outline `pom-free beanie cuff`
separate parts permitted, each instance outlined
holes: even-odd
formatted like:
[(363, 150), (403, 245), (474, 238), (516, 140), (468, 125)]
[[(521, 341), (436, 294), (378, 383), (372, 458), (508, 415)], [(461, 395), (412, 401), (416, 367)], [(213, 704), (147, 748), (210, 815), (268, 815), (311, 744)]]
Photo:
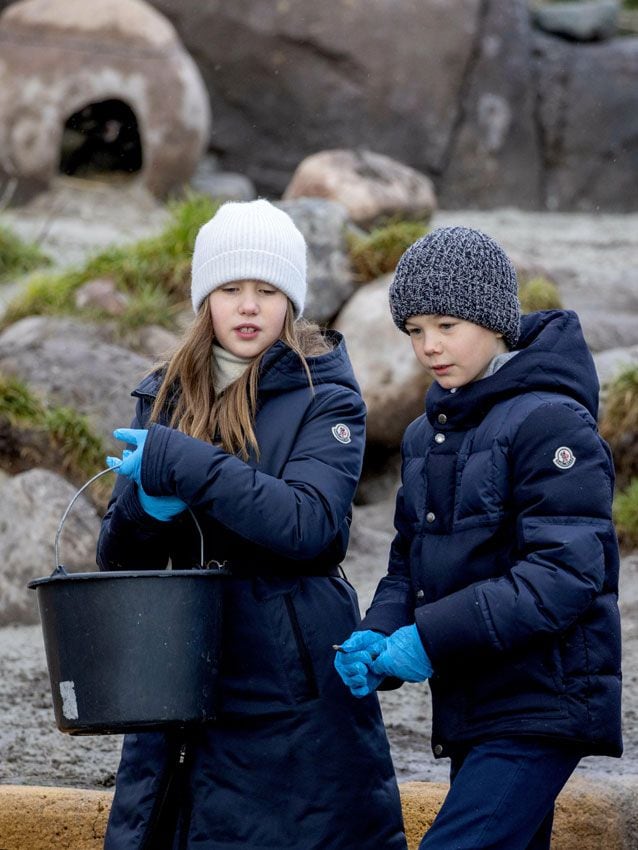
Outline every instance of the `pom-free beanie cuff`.
[(277, 287), (291, 300), (297, 317), (303, 313), (306, 291), (306, 244), (303, 236), (288, 215), (267, 201), (261, 200), (247, 202), (229, 202), (221, 206), (213, 218), (201, 228), (196, 239), (192, 265), (192, 282), (191, 291), (193, 307), (195, 313), (211, 292), (228, 282), (242, 280), (260, 280)]
[(419, 315), (447, 315), (460, 318), (502, 334), (508, 348), (514, 348), (520, 334), (520, 308), (516, 272), (505, 252), (493, 239), (480, 231), (461, 227), (439, 228), (411, 245), (399, 260), (389, 294), (391, 314), (395, 323), (404, 333), (406, 319)]

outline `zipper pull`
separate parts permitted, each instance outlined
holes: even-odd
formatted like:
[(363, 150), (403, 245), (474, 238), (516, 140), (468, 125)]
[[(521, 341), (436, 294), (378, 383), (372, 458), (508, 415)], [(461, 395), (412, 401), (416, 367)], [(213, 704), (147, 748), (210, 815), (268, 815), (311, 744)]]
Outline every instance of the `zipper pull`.
[(185, 761), (186, 751), (186, 743), (182, 743), (180, 747), (179, 753), (178, 762), (179, 765), (183, 765)]

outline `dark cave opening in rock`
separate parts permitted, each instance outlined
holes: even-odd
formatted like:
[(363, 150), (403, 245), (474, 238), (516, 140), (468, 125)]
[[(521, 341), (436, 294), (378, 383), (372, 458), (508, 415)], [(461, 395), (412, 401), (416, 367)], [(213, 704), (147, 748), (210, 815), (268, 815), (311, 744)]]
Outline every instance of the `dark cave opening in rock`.
[(143, 159), (142, 148), (136, 116), (129, 106), (121, 100), (110, 99), (88, 104), (70, 116), (65, 124), (61, 143), (60, 170), (62, 174), (88, 179), (97, 177), (133, 175), (141, 170)]

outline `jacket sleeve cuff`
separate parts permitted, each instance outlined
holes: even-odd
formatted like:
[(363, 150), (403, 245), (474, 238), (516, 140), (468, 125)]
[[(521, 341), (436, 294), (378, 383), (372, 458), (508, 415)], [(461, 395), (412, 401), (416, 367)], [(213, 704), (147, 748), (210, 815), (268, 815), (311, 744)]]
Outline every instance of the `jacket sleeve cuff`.
[(153, 496), (174, 495), (174, 491), (171, 487), (170, 472), (166, 467), (165, 456), (172, 429), (154, 423), (148, 430), (142, 459), (141, 478), (143, 488), (146, 493)]
[(380, 632), (387, 636), (391, 634), (397, 629), (407, 624), (405, 617), (405, 606), (402, 604), (384, 604), (371, 607), (356, 629), (358, 630), (364, 630), (368, 629)]
[(165, 529), (166, 523), (156, 519), (147, 513), (143, 508), (139, 499), (137, 487), (132, 481), (129, 486), (122, 492), (118, 500), (117, 509), (119, 514), (126, 517), (126, 520), (135, 526), (150, 532)]
[(415, 610), (415, 620), (422, 642), (435, 670), (444, 667), (446, 663), (471, 660), (479, 653), (487, 648), (493, 649), (493, 641), (486, 627), (474, 588), (468, 588), (466, 592), (462, 592), (419, 607)]

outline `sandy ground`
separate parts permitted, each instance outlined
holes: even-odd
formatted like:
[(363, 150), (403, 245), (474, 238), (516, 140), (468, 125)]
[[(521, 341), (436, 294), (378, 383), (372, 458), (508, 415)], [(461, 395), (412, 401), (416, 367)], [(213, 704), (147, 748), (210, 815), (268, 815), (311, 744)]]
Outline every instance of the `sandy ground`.
[[(40, 626), (0, 628), (0, 783), (60, 785), (95, 788), (113, 786), (120, 744), (118, 736), (69, 737), (55, 729)], [(577, 308), (638, 311), (638, 215), (585, 215), (526, 213), (514, 210), (499, 210), (490, 212), (438, 213), (433, 224), (460, 223), (481, 228), (494, 235), (510, 252), (527, 257), (560, 274), (566, 303)], [(123, 194), (106, 185), (89, 192), (70, 181), (62, 181), (55, 195), (42, 197), (30, 210), (6, 210), (2, 219), (26, 238), (37, 239), (61, 266), (78, 263), (88, 254), (111, 243), (132, 239), (154, 232), (165, 221), (165, 212), (136, 190)], [(447, 764), (433, 759), (429, 747), (430, 702), (427, 685), (410, 685), (380, 696), (399, 779), (444, 779), (447, 774)], [(625, 686), (624, 695), (625, 756), (621, 759), (586, 758), (578, 771), (638, 773), (638, 552), (623, 558), (621, 602), (623, 615)], [(392, 502), (356, 508), (350, 553), (345, 568), (359, 592), (362, 610), (366, 608), (378, 579), (383, 574), (391, 533)], [(20, 285), (0, 285), (0, 309)]]

